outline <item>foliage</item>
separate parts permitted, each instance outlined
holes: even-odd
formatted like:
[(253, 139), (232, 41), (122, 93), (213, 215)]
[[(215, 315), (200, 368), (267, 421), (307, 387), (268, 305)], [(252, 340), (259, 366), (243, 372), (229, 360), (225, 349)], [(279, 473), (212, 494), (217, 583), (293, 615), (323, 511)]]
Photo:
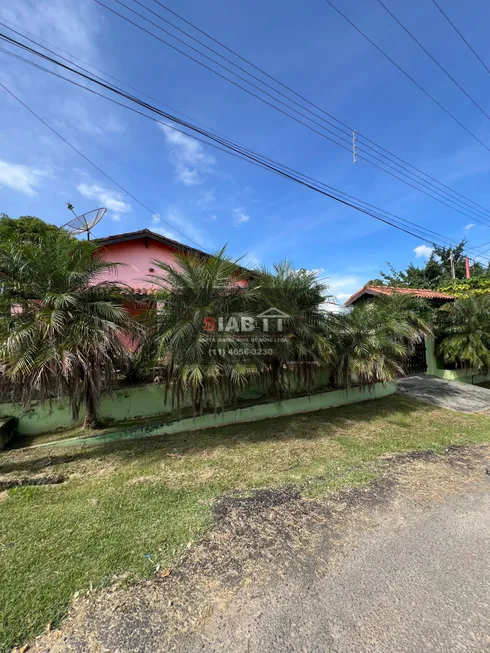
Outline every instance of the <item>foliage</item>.
[(65, 231), (54, 225), (45, 222), (39, 218), (32, 216), (24, 216), (14, 219), (5, 214), (0, 214), (0, 246), (4, 247), (8, 244), (16, 242), (40, 242), (47, 236), (52, 236), (57, 234), (71, 240), (71, 236)]
[(483, 371), (490, 370), (490, 295), (457, 299), (453, 304), (447, 304), (438, 311), (438, 334), (440, 338), (438, 345), (438, 352), (446, 362), (453, 363), (462, 367), (473, 368)]
[[(433, 252), (423, 267), (418, 267), (410, 263), (406, 269), (397, 271), (389, 264), (390, 274), (380, 272), (381, 276), (385, 284), (391, 286), (400, 286), (414, 288), (423, 288), (436, 290), (452, 281), (451, 272), (451, 253), (454, 257), (455, 279), (464, 279), (466, 272), (464, 249), (467, 241), (463, 240), (454, 248), (442, 247), (434, 245)], [(474, 262), (471, 271), (472, 277), (490, 276), (490, 269), (478, 262)]]
[(446, 292), (458, 298), (466, 298), (472, 296), (486, 295), (490, 293), (490, 276), (473, 276), (469, 279), (459, 279), (446, 284), (440, 288), (441, 291)]
[(273, 352), (264, 357), (259, 367), (259, 372), (268, 385), (267, 390), (278, 398), (289, 392), (291, 380), (294, 376), (297, 389), (310, 389), (318, 368), (332, 360), (333, 351), (327, 316), (322, 306), (328, 298), (326, 285), (319, 280), (316, 273), (304, 270), (295, 270), (288, 260), (273, 265), (272, 271), (262, 267), (257, 272), (257, 280), (254, 285), (256, 311), (257, 315), (272, 308), (288, 315), (283, 320), (283, 331), (277, 334), (278, 340), (272, 343), (272, 348), (267, 342), (265, 333), (259, 334), (264, 340), (264, 348)]
[(229, 332), (225, 343), (217, 329), (206, 331), (207, 324), (210, 330), (219, 318), (226, 324), (231, 317), (236, 319), (250, 314), (253, 293), (244, 291), (240, 284), (244, 281), (244, 273), (237, 262), (230, 259), (224, 248), (214, 256), (203, 258), (196, 255), (176, 254), (174, 262), (154, 261), (154, 265), (159, 268), (160, 274), (152, 276), (152, 281), (159, 285), (158, 308), (148, 315), (147, 334), (139, 356), (157, 369), (167, 391), (172, 390), (172, 406), (176, 400), (178, 409), (185, 394), (190, 395), (195, 410), (202, 411), (204, 406), (208, 402), (215, 406), (235, 397), (235, 389), (243, 384), (255, 374), (254, 366), (241, 361), (228, 352), (243, 347), (239, 338)]
[(420, 342), (424, 334), (430, 336), (430, 310), (426, 302), (418, 298), (394, 293), (390, 296), (376, 298), (369, 302), (355, 305), (350, 312), (333, 315), (330, 319), (335, 323), (331, 331), (336, 339), (334, 348), (336, 353), (333, 372), (336, 384), (347, 388), (354, 382), (362, 388), (370, 387), (379, 381), (392, 381), (403, 374), (403, 359), (410, 354), (415, 343)]
[(127, 291), (115, 282), (99, 280), (101, 274), (115, 271), (117, 264), (108, 263), (94, 255), (96, 247), (90, 243), (66, 238), (63, 234), (46, 232), (41, 241), (14, 241), (0, 247), (0, 364), (4, 366), (3, 375), (11, 385), (16, 398), (27, 404), (34, 398), (45, 400), (55, 396), (68, 395), (75, 417), (78, 413), (81, 403), (85, 404), (87, 426), (92, 426), (98, 422), (98, 407), (102, 387), (111, 389), (118, 368), (127, 362), (129, 353), (123, 341), (135, 336), (136, 326), (123, 302), (129, 298)]

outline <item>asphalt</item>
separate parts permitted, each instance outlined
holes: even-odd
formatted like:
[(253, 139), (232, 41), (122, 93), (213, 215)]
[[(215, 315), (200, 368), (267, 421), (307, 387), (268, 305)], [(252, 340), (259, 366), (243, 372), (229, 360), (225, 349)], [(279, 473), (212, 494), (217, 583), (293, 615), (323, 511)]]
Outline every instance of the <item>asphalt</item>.
[(418, 375), (398, 380), (398, 391), (413, 398), (424, 402), (462, 412), (471, 413), (490, 413), (490, 389), (455, 381), (448, 381), (428, 375)]
[(443, 456), (421, 452), (392, 460), (385, 476), (368, 487), (347, 491), (326, 500), (305, 500), (293, 492), (271, 493), (234, 505), (229, 501), (218, 512), (218, 521), (212, 534), (189, 554), (170, 575), (123, 590), (111, 590), (77, 601), (65, 626), (33, 643), (32, 652), (125, 653), (176, 651), (180, 653), (290, 653), (489, 653), (490, 649), (490, 485), (490, 445), (450, 450)]

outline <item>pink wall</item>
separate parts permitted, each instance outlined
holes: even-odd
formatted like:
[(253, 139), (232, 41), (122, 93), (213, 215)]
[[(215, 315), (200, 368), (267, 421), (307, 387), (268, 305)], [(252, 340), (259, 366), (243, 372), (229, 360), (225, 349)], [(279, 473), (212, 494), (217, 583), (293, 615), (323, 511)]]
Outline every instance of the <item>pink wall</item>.
[[(109, 280), (117, 280), (134, 288), (143, 288), (147, 289), (159, 287), (150, 281), (152, 275), (161, 275), (162, 271), (152, 263), (153, 259), (161, 260), (170, 264), (174, 259), (171, 249), (162, 243), (148, 239), (142, 238), (125, 242), (112, 244), (102, 247), (98, 252), (105, 261), (122, 263), (124, 266), (119, 267), (116, 274), (106, 274), (101, 278)], [(153, 274), (148, 270), (151, 268), (155, 269)]]
[[(152, 275), (162, 276), (162, 271), (151, 262), (155, 259), (170, 263), (174, 262), (173, 250), (165, 244), (149, 239), (142, 238), (120, 243), (110, 244), (100, 248), (97, 252), (107, 261), (126, 264), (118, 268), (116, 275), (107, 273), (102, 276), (102, 280), (117, 280), (128, 285), (132, 288), (150, 289), (160, 287), (150, 281)], [(240, 286), (244, 287), (248, 284), (245, 279), (238, 282)], [(150, 267), (154, 269), (154, 273), (149, 272)]]

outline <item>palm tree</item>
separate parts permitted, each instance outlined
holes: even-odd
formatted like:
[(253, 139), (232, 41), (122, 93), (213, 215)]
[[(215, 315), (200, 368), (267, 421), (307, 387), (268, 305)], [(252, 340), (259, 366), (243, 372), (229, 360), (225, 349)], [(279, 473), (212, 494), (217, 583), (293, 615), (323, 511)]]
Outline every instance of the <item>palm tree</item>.
[(324, 366), (331, 360), (333, 351), (324, 305), (329, 298), (327, 294), (328, 287), (318, 278), (316, 271), (295, 270), (290, 261), (286, 260), (273, 265), (272, 271), (265, 268), (258, 268), (255, 285), (256, 293), (254, 299), (257, 313), (273, 308), (286, 315), (281, 321), (281, 331), (274, 334), (275, 338), (268, 344), (270, 333), (262, 334), (263, 348), (270, 353), (261, 360), (259, 368), (264, 381), (270, 384), (268, 390), (277, 397), (290, 393), (292, 381), (297, 389), (311, 389), (313, 382), (320, 367)]
[(95, 427), (99, 421), (98, 410), (102, 389), (111, 389), (116, 378), (117, 370), (128, 362), (129, 350), (124, 343), (136, 336), (138, 329), (124, 304), (131, 298), (129, 292), (114, 281), (103, 281), (103, 275), (116, 270), (117, 264), (105, 262), (95, 254), (96, 246), (54, 233), (30, 242), (15, 242), (0, 248), (0, 360), (5, 378), (11, 387), (15, 398), (27, 404), (34, 399), (42, 401), (57, 396), (68, 396), (74, 417), (78, 415), (81, 404), (85, 406), (85, 427)]
[(423, 336), (431, 334), (430, 321), (430, 310), (425, 302), (416, 298), (394, 293), (390, 296), (379, 298), (355, 306), (348, 312), (333, 315), (329, 318), (333, 324), (331, 330), (335, 339), (335, 361), (333, 375), (337, 385), (348, 388), (353, 382), (362, 389), (371, 387), (377, 382), (390, 382), (403, 375), (403, 361), (412, 351), (414, 345), (422, 340)]
[(457, 300), (452, 304), (447, 304), (438, 311), (439, 325), (438, 334), (440, 338), (437, 348), (438, 353), (443, 356), (445, 361), (463, 367), (486, 371), (490, 369), (490, 295), (484, 295)]
[(148, 335), (139, 354), (142, 360), (150, 361), (165, 385), (165, 393), (172, 391), (172, 407), (176, 401), (179, 411), (183, 400), (190, 399), (195, 412), (202, 412), (207, 402), (216, 408), (236, 396), (236, 389), (242, 386), (257, 373), (254, 365), (247, 360), (235, 355), (244, 345), (235, 329), (224, 331), (231, 318), (236, 324), (249, 313), (254, 292), (247, 288), (246, 272), (226, 254), (226, 247), (222, 249), (211, 257), (202, 257), (192, 254), (177, 254), (171, 263), (155, 260), (154, 265), (160, 269), (160, 273), (152, 276), (152, 281), (160, 286), (157, 298), (159, 309), (149, 314)]

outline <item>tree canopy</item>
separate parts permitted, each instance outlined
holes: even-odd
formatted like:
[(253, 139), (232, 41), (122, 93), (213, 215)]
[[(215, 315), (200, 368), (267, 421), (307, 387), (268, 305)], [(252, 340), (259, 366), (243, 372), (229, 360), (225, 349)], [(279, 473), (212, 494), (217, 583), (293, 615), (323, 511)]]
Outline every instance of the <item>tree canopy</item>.
[[(425, 265), (419, 267), (411, 263), (403, 270), (396, 271), (388, 262), (390, 273), (381, 272), (382, 281), (384, 285), (414, 288), (440, 289), (452, 283), (451, 270), (451, 253), (454, 259), (455, 280), (464, 280), (466, 274), (464, 249), (467, 242), (463, 239), (455, 248), (434, 246), (432, 253)], [(490, 277), (490, 266), (485, 266), (478, 262), (473, 262), (471, 268), (471, 278)]]
[(0, 214), (0, 245), (3, 246), (15, 242), (31, 242), (38, 241), (51, 234), (53, 235), (58, 234), (65, 235), (67, 239), (72, 237), (67, 232), (54, 225), (47, 223), (41, 219), (34, 216), (21, 216), (18, 218), (12, 218), (5, 214)]

